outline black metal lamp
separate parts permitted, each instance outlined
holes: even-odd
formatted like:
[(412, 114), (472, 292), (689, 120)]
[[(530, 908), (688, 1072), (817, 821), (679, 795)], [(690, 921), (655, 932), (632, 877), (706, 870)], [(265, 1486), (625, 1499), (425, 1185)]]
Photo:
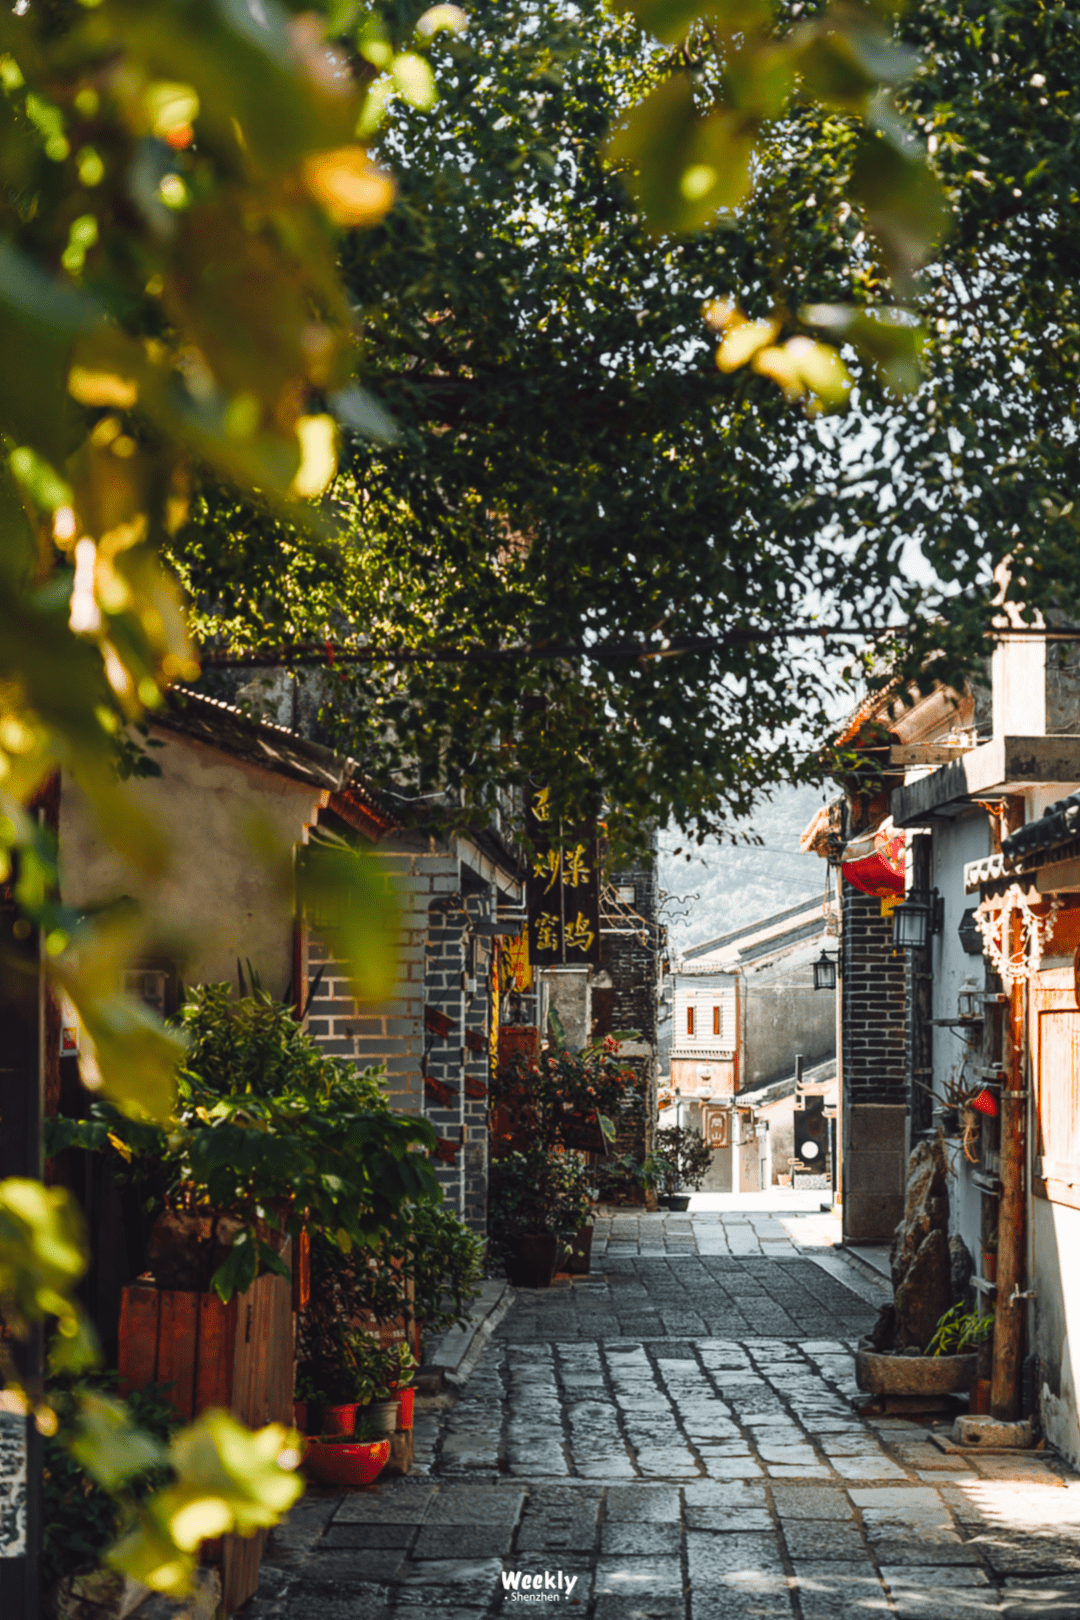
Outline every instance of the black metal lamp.
[(975, 921), (976, 908), (972, 907), (964, 911), (958, 929), (959, 938), (964, 952), (968, 954), (979, 955), (983, 953), (983, 940), (982, 935)]
[(828, 990), (836, 988), (837, 980), (837, 962), (835, 957), (829, 956), (823, 948), (820, 956), (813, 964), (814, 990), (824, 989)]
[(898, 948), (919, 949), (925, 948), (932, 934), (940, 931), (942, 902), (936, 890), (928, 892), (912, 890), (907, 898), (893, 909), (893, 945)]

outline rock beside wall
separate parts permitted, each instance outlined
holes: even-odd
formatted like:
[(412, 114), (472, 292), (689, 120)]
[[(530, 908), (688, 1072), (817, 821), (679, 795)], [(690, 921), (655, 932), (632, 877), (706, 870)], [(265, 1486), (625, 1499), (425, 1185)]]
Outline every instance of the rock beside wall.
[(952, 1301), (951, 1278), (951, 1259), (947, 1234), (938, 1227), (926, 1235), (912, 1259), (896, 1292), (894, 1300), (897, 1324), (897, 1348), (925, 1350), (941, 1317), (949, 1308)]
[(896, 1229), (890, 1259), (894, 1292), (894, 1313), (886, 1331), (891, 1330), (892, 1347), (925, 1350), (940, 1318), (955, 1300), (953, 1273), (959, 1259), (948, 1239), (949, 1202), (945, 1158), (940, 1142), (921, 1142), (908, 1158), (903, 1217)]
[(906, 1176), (904, 1214), (895, 1232), (890, 1258), (894, 1291), (899, 1289), (920, 1247), (932, 1230), (947, 1232), (949, 1203), (944, 1153), (939, 1141), (920, 1143), (909, 1157)]

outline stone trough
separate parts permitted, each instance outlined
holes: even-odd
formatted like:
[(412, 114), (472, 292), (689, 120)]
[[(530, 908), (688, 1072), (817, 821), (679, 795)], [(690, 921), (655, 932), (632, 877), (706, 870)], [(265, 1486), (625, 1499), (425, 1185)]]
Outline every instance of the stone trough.
[(932, 1397), (969, 1392), (976, 1374), (977, 1358), (975, 1354), (933, 1357), (915, 1355), (882, 1353), (875, 1350), (867, 1339), (860, 1343), (856, 1357), (856, 1382), (861, 1391), (879, 1395)]

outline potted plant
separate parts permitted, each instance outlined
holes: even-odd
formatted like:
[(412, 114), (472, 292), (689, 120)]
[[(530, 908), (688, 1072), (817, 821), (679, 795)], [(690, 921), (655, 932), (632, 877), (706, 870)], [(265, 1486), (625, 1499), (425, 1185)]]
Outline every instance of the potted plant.
[(373, 1438), (359, 1438), (355, 1436), (324, 1437), (307, 1443), (302, 1463), (304, 1470), (313, 1481), (319, 1485), (338, 1488), (363, 1486), (372, 1483), (388, 1462), (390, 1455), (390, 1440), (384, 1436)]
[[(150, 1252), (162, 1287), (216, 1292), (224, 1302), (248, 1288), (262, 1271), (290, 1274), (279, 1250), (303, 1229), (324, 1231), (331, 1240), (363, 1247), (408, 1202), (436, 1201), (441, 1195), (429, 1159), (410, 1149), (433, 1147), (436, 1133), (426, 1120), (391, 1112), (374, 1069), (361, 1074), (325, 1053), (300, 1027), (290, 1009), (261, 993), (236, 1001), (227, 983), (191, 989), (177, 1019), (188, 1047), (178, 1078), (174, 1117), (163, 1126), (129, 1118), (109, 1102), (93, 1101), (88, 1119), (53, 1118), (49, 1123), (48, 1154), (73, 1146), (106, 1154), (118, 1185), (132, 1188), (147, 1219)], [(147, 1241), (141, 1230), (131, 1240)]]
[(593, 1211), (596, 1193), (591, 1177), (579, 1155), (561, 1155), (556, 1167), (556, 1174), (561, 1182), (561, 1224), (572, 1234), (564, 1242), (559, 1263), (566, 1272), (572, 1275), (588, 1275), (591, 1263), (591, 1248), (594, 1228)]
[(661, 1128), (656, 1134), (657, 1149), (665, 1163), (664, 1190), (667, 1195), (667, 1206), (674, 1211), (684, 1211), (689, 1208), (690, 1196), (683, 1189), (698, 1190), (712, 1164), (713, 1152), (697, 1131), (678, 1126)]
[(921, 1355), (907, 1350), (896, 1352), (875, 1349), (870, 1340), (861, 1341), (856, 1358), (856, 1381), (860, 1389), (877, 1394), (930, 1396), (970, 1392), (977, 1373), (979, 1348), (987, 1342), (993, 1333), (993, 1317), (966, 1312), (963, 1302), (953, 1306), (942, 1315), (929, 1342)]
[(493, 1159), (490, 1172), (489, 1207), (492, 1246), (503, 1260), (509, 1281), (520, 1287), (547, 1287), (551, 1283), (561, 1248), (579, 1230), (584, 1198), (590, 1195), (591, 1178), (582, 1154), (537, 1146), (527, 1152), (511, 1151)]
[[(496, 1120), (504, 1127), (495, 1131), (495, 1155), (509, 1150), (528, 1151), (534, 1147), (578, 1149), (582, 1146), (606, 1155), (608, 1145), (615, 1137), (619, 1122), (643, 1117), (644, 1102), (638, 1075), (618, 1055), (620, 1042), (636, 1038), (634, 1032), (622, 1032), (588, 1044), (577, 1054), (565, 1049), (561, 1028), (552, 1017), (554, 1042), (530, 1060), (520, 1053), (496, 1073), (490, 1085)], [(593, 1135), (595, 1149), (581, 1138), (582, 1130)]]
[[(354, 1337), (353, 1364), (357, 1378), (357, 1387), (362, 1396), (360, 1420), (375, 1432), (390, 1433), (400, 1428), (411, 1427), (414, 1392), (406, 1388), (416, 1368), (416, 1361), (406, 1341), (396, 1341), (384, 1346), (371, 1333), (361, 1332)], [(408, 1422), (402, 1422), (407, 1398)]]
[(399, 1422), (399, 1386), (408, 1381), (416, 1362), (407, 1344), (382, 1345), (373, 1334), (336, 1316), (324, 1324), (323, 1337), (317, 1354), (301, 1368), (306, 1387), (320, 1386), (330, 1392), (320, 1410), (319, 1429), (320, 1435), (353, 1434), (358, 1424), (374, 1434), (395, 1432)]

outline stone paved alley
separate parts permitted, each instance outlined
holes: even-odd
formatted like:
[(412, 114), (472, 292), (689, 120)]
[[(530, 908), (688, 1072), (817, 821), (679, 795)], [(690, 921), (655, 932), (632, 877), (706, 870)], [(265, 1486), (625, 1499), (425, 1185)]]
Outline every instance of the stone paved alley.
[(585, 1620), (862, 1620), (891, 1614), (905, 1620), (1080, 1620), (1080, 1480), (1052, 1455), (956, 1457), (934, 1444), (931, 1420), (859, 1417), (852, 1409), (854, 1345), (873, 1319), (885, 1287), (830, 1248), (829, 1218), (728, 1213), (685, 1216), (619, 1214), (596, 1232), (592, 1276), (518, 1296), (481, 1355), (458, 1403), (431, 1403), (417, 1423), (417, 1468), (410, 1477), (344, 1495), (310, 1491), (272, 1542), (247, 1620), (479, 1620), (556, 1606)]

